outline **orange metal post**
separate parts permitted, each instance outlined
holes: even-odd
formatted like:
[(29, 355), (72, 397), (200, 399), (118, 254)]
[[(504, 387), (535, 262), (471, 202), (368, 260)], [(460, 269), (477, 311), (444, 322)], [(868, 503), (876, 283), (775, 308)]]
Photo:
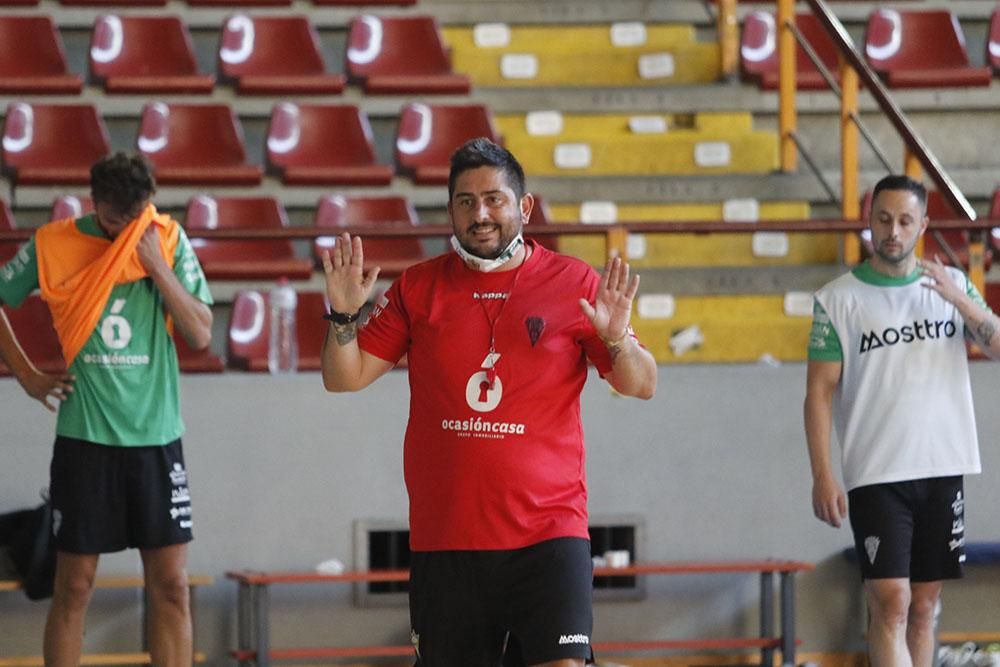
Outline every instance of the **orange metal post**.
[[(858, 184), (858, 143), (859, 131), (851, 116), (857, 113), (858, 105), (858, 73), (842, 58), (840, 65), (841, 86), (842, 90), (841, 107), (842, 216), (846, 220), (858, 220), (860, 216), (860, 196)], [(860, 244), (857, 236), (854, 232), (844, 235), (844, 262), (849, 265), (856, 265), (860, 260)]]
[(621, 226), (615, 226), (607, 232), (606, 239), (606, 248), (608, 260), (614, 257), (619, 257), (623, 260), (627, 260), (627, 240), (628, 234), (626, 228)]
[(968, 245), (969, 263), (969, 278), (983, 296), (985, 294), (985, 246), (983, 240), (988, 232), (980, 231), (973, 231), (970, 235), (970, 240)]
[(921, 181), (923, 176), (923, 168), (917, 156), (911, 152), (908, 148), (904, 148), (904, 173), (911, 178), (917, 181)]
[(738, 73), (739, 46), (738, 23), (736, 13), (737, 0), (719, 0), (718, 7), (718, 30), (720, 50), (720, 71), (723, 79), (733, 79)]
[[(917, 181), (921, 181), (923, 176), (923, 169), (916, 155), (904, 146), (903, 166), (904, 166), (904, 174)], [(924, 253), (924, 238), (922, 235), (919, 239), (915, 248), (915, 252), (918, 257), (923, 257)]]
[(778, 46), (779, 60), (779, 125), (781, 169), (785, 172), (794, 172), (797, 168), (797, 152), (793, 137), (797, 129), (796, 108), (796, 41), (789, 24), (795, 24), (794, 0), (778, 0), (777, 5)]

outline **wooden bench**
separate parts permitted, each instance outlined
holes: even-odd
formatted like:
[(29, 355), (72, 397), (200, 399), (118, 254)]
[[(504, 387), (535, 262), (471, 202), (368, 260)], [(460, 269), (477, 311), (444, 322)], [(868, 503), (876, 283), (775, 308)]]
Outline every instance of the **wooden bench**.
[[(132, 653), (113, 653), (89, 654), (81, 656), (80, 665), (137, 665), (152, 664), (149, 653), (145, 651), (146, 647), (145, 623), (148, 609), (148, 602), (146, 598), (143, 578), (135, 576), (111, 576), (107, 577), (98, 577), (95, 582), (95, 589), (120, 589), (139, 588), (143, 590), (143, 651)], [(10, 656), (0, 657), (0, 667), (44, 667), (43, 656), (29, 655), (27, 656)], [(195, 587), (211, 585), (214, 580), (211, 576), (189, 575), (188, 579), (192, 618), (195, 611)], [(14, 592), (21, 590), (21, 583), (16, 580), (0, 580), (0, 592)], [(194, 662), (201, 663), (206, 661), (205, 654), (195, 652)]]
[[(760, 574), (760, 627), (758, 637), (722, 638), (675, 640), (593, 642), (595, 652), (606, 654), (692, 650), (721, 650), (760, 649), (762, 665), (773, 665), (775, 650), (780, 650), (783, 664), (795, 664), (794, 574), (814, 568), (810, 563), (782, 560), (748, 560), (716, 562), (639, 563), (620, 568), (595, 568), (594, 577), (752, 573)], [(408, 570), (348, 571), (337, 575), (308, 572), (275, 572), (237, 571), (227, 572), (226, 577), (238, 583), (238, 648), (230, 653), (241, 665), (255, 664), (259, 667), (266, 667), (272, 663), (297, 660), (413, 656), (413, 647), (409, 645), (296, 648), (271, 648), (269, 636), (269, 590), (272, 585), (368, 582), (401, 582), (409, 579)], [(776, 634), (774, 580), (776, 573), (780, 581), (779, 611), (780, 627)]]

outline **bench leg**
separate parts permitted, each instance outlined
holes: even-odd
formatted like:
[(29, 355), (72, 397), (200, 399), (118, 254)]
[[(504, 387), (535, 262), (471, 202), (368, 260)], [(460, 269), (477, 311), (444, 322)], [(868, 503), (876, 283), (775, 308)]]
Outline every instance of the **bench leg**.
[(780, 573), (781, 613), (781, 640), (782, 664), (794, 666), (796, 658), (796, 648), (794, 578), (794, 572), (788, 571)]
[(270, 663), (269, 650), (269, 590), (267, 584), (255, 584), (254, 589), (254, 605), (255, 617), (253, 622), (256, 657), (256, 666), (261, 667), (269, 667)]
[[(768, 639), (774, 636), (774, 589), (772, 572), (761, 572), (760, 607), (760, 638)], [(766, 667), (773, 667), (774, 648), (764, 646), (761, 650), (761, 666)]]

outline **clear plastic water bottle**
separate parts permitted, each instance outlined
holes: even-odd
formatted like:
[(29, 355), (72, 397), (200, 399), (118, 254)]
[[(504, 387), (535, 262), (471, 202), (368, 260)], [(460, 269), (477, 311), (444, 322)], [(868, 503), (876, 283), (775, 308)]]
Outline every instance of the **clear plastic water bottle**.
[(270, 373), (274, 374), (295, 372), (297, 368), (298, 356), (296, 325), (297, 294), (285, 278), (281, 278), (269, 294), (270, 308), (270, 323), (268, 357), (268, 365)]

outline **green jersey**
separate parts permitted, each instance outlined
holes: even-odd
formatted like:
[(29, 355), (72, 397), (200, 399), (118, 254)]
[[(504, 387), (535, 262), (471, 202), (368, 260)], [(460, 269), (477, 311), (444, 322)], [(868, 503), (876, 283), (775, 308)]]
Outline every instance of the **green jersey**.
[[(73, 392), (60, 404), (56, 434), (101, 444), (121, 446), (163, 445), (179, 438), (185, 430), (180, 414), (178, 363), (173, 340), (167, 331), (164, 299), (150, 277), (114, 286), (97, 326), (68, 370), (76, 377)], [(0, 270), (0, 301), (18, 307), (39, 285), (36, 249), (33, 238)], [(183, 287), (206, 305), (213, 301), (203, 271), (186, 235), (181, 228), (172, 268)], [(95, 236), (105, 236), (91, 214), (77, 220), (78, 231)]]

